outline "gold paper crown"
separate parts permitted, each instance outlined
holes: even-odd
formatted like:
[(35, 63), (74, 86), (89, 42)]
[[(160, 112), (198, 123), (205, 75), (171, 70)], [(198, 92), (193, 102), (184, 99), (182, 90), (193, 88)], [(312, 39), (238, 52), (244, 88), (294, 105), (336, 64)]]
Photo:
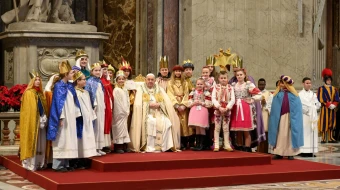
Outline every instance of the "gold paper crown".
[(110, 65), (108, 65), (108, 70), (113, 72), (114, 74), (115, 70), (114, 67), (113, 67)]
[(206, 57), (206, 66), (210, 65), (214, 65), (216, 61), (215, 57), (211, 56), (207, 56), (209, 57)]
[(35, 78), (36, 77), (40, 77), (39, 73), (37, 72), (33, 69), (32, 72), (29, 72), (29, 75), (31, 79)]
[(191, 60), (189, 59), (184, 61), (183, 60), (183, 65), (186, 64), (193, 64)]
[(73, 77), (73, 81), (75, 81), (81, 77), (83, 75), (85, 75), (80, 71), (79, 71), (75, 73)]
[(72, 70), (71, 66), (68, 60), (64, 61), (66, 60), (62, 61), (60, 65), (59, 66), (59, 73), (62, 74), (68, 73), (68, 72)]
[(130, 63), (125, 60), (123, 56), (121, 56), (122, 60), (122, 64), (121, 62), (118, 66), (120, 70), (127, 69), (131, 69)]
[(91, 65), (91, 72), (94, 68), (99, 67), (101, 68), (101, 66), (100, 62), (98, 62)]
[(160, 56), (160, 60), (159, 64), (160, 68), (168, 68), (168, 64), (169, 58), (167, 56), (161, 57), (163, 56)]
[(125, 77), (124, 71), (120, 70), (118, 72), (117, 70), (116, 77), (116, 78), (120, 76), (124, 76)]
[(76, 53), (76, 55), (75, 60), (76, 60), (81, 57), (88, 57), (88, 56), (85, 51), (81, 49), (82, 50), (78, 50)]
[(101, 65), (101, 67), (108, 67), (108, 65), (105, 61), (104, 59), (103, 61), (99, 61), (99, 62)]
[(217, 59), (216, 60), (215, 66), (220, 66), (221, 70), (223, 70), (225, 71), (230, 69), (230, 66), (233, 66), (233, 68), (237, 67), (238, 68), (242, 68), (243, 66), (243, 60), (235, 53), (231, 53), (230, 48), (228, 48), (224, 53), (223, 49), (220, 48), (219, 53), (218, 55), (215, 55), (213, 56)]

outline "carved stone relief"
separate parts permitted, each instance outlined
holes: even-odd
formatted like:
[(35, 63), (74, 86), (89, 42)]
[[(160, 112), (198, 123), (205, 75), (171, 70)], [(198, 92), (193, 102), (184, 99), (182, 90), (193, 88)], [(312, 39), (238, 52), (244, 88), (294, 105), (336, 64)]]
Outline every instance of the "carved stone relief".
[(14, 56), (13, 49), (9, 49), (11, 50), (5, 50), (5, 63), (4, 67), (5, 65), (4, 71), (5, 69), (5, 83), (14, 83)]
[(42, 47), (38, 47), (37, 51), (38, 55), (38, 67), (39, 71), (42, 75), (42, 78), (46, 79), (54, 73), (58, 73), (59, 71), (58, 67), (60, 62), (64, 60), (68, 60), (70, 62), (71, 66), (75, 65), (75, 56), (78, 49), (84, 49), (82, 48), (64, 48), (58, 47), (50, 48)]

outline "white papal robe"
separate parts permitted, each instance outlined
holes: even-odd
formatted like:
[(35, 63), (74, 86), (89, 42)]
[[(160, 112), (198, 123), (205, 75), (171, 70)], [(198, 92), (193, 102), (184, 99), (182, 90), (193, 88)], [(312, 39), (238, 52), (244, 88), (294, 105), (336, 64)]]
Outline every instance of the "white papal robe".
[(104, 92), (101, 84), (99, 82), (98, 85), (96, 92), (96, 96), (94, 102), (94, 108), (97, 118), (94, 123), (94, 131), (95, 135), (96, 147), (97, 149), (101, 149), (106, 146), (104, 133), (105, 119), (105, 109)]
[[(170, 149), (174, 151), (178, 150), (180, 147), (180, 124), (179, 119), (175, 111), (169, 98), (163, 89), (156, 85), (152, 89), (148, 89), (145, 84), (144, 84), (137, 88), (136, 97), (134, 104), (132, 123), (130, 130), (130, 136), (131, 140), (130, 147), (132, 151), (139, 152), (155, 152), (166, 151)], [(154, 109), (148, 108), (151, 102), (156, 102), (160, 104), (160, 108)]]
[(112, 128), (113, 142), (115, 144), (120, 144), (129, 143), (130, 139), (128, 131), (128, 118), (130, 111), (130, 100), (128, 91), (124, 87), (124, 89), (117, 87), (113, 90), (114, 97), (113, 124)]
[(310, 90), (308, 91), (307, 91), (303, 89), (299, 92), (299, 96), (301, 100), (302, 104), (303, 116), (303, 124), (304, 142), (304, 146), (300, 148), (300, 152), (303, 153), (313, 153), (313, 146), (314, 148), (314, 153), (318, 153), (318, 137), (317, 122), (318, 120), (317, 109), (319, 109), (321, 105), (317, 98), (316, 94)]
[(80, 89), (76, 89), (77, 94), (81, 109), (83, 121), (83, 125), (82, 138), (78, 140), (78, 150), (79, 158), (85, 158), (92, 157), (97, 155), (95, 138), (93, 126), (93, 121), (97, 118), (93, 109), (92, 108), (89, 94), (86, 90)]
[(53, 159), (65, 159), (78, 158), (78, 142), (77, 137), (76, 118), (81, 116), (81, 114), (80, 109), (76, 106), (73, 95), (70, 91), (69, 92), (68, 90), (66, 99), (60, 117), (62, 120), (63, 125), (59, 126), (57, 135), (55, 141), (52, 141), (53, 153)]

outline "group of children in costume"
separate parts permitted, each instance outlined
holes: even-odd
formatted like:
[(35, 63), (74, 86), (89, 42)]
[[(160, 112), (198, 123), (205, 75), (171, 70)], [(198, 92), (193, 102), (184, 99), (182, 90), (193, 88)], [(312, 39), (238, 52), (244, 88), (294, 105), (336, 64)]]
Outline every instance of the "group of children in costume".
[[(42, 90), (41, 76), (35, 72), (30, 73), (31, 80), (22, 98), (20, 118), (21, 127), (20, 158), (24, 167), (30, 170), (45, 168), (47, 163), (51, 163), (54, 170), (62, 172), (71, 171), (77, 168), (85, 168), (89, 166), (89, 162), (86, 158), (104, 155), (112, 151), (112, 143), (116, 153), (130, 152), (128, 146), (130, 142), (129, 131), (132, 108), (136, 91), (136, 85), (131, 78), (132, 69), (128, 62), (123, 59), (119, 71), (115, 72), (114, 68), (103, 61), (89, 65), (87, 54), (81, 49), (76, 56), (76, 65), (71, 67), (68, 61), (63, 61), (59, 67), (59, 74), (53, 75), (46, 86), (44, 94)], [(190, 60), (184, 61), (183, 65), (174, 65), (171, 75), (168, 68), (168, 57), (161, 57), (159, 74), (156, 83), (166, 91), (180, 120), (181, 138), (181, 150), (189, 148), (196, 151), (211, 149), (217, 153), (223, 143), (225, 151), (231, 152), (235, 149), (248, 152), (252, 152), (251, 148), (260, 145), (267, 137), (277, 160), (285, 156), (292, 160), (304, 144), (303, 129), (303, 114), (314, 120), (316, 116), (316, 101), (301, 101), (298, 94), (293, 86), (293, 80), (288, 76), (281, 76), (275, 92), (266, 94), (254, 85), (254, 81), (241, 66), (241, 59), (237, 56), (232, 57), (234, 76), (229, 80), (227, 72), (229, 65), (224, 59), (234, 55), (228, 50), (215, 57), (207, 57), (206, 64), (201, 71), (201, 75), (194, 83), (191, 79), (194, 66)], [(326, 85), (319, 88), (317, 96), (321, 104), (321, 113), (319, 121), (319, 129), (323, 134), (323, 141), (330, 141), (335, 142), (334, 136), (335, 122), (335, 108), (339, 99), (337, 90), (331, 86), (331, 72), (322, 72)], [(262, 113), (266, 109), (268, 113), (267, 117), (263, 119)], [(220, 72), (216, 74), (215, 66), (220, 66)], [(303, 82), (312, 82), (306, 77)], [(310, 89), (305, 89), (306, 93), (310, 93)], [(220, 144), (220, 137), (224, 139)], [(313, 93), (311, 99), (315, 100)]]

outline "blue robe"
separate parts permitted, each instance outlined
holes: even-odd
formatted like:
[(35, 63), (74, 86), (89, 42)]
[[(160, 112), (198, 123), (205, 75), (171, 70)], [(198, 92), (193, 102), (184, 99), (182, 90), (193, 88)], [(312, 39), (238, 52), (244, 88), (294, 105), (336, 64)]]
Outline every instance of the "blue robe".
[[(53, 93), (51, 106), (49, 120), (47, 134), (47, 139), (53, 141), (55, 140), (58, 132), (59, 126), (60, 115), (61, 115), (67, 95), (67, 94), (69, 90), (72, 94), (76, 105), (80, 110), (80, 105), (77, 96), (76, 92), (72, 84), (73, 83), (65, 83), (61, 80), (55, 83)], [(78, 138), (82, 138), (83, 125), (83, 121), (82, 117), (78, 117), (77, 119), (76, 117), (77, 136)]]
[[(288, 92), (290, 119), (291, 138), (292, 142), (292, 148), (298, 148), (304, 145), (303, 125), (303, 121), (302, 104), (300, 98), (289, 92)], [(269, 119), (268, 132), (268, 141), (271, 146), (276, 147), (278, 131), (279, 131), (279, 125), (281, 117), (281, 110), (284, 93), (285, 92), (281, 91), (273, 98), (272, 105)]]
[(102, 89), (104, 94), (104, 88), (102, 83), (100, 79), (101, 78), (94, 77), (92, 76), (87, 80), (86, 85), (84, 89), (88, 91), (89, 93), (92, 107), (94, 108), (94, 101), (96, 97), (96, 93), (98, 86), (98, 85), (102, 85)]

